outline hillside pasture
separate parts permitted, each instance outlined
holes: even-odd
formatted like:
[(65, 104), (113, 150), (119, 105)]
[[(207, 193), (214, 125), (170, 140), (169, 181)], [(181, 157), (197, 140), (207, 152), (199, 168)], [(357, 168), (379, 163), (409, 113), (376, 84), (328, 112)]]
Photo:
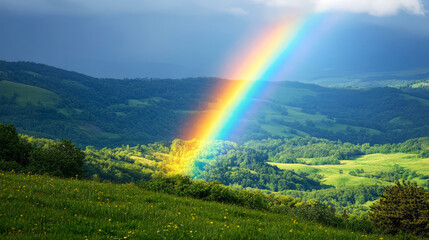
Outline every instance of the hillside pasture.
[(61, 98), (55, 93), (45, 89), (34, 86), (18, 83), (8, 81), (4, 80), (5, 81), (0, 81), (0, 97), (5, 97), (10, 99), (16, 96), (16, 103), (21, 106), (24, 106), (30, 103), (36, 106), (54, 107), (60, 102)]
[(5, 239), (363, 239), (397, 239), (393, 237), (374, 234), (368, 235), (347, 230), (329, 227), (295, 218), (291, 216), (266, 212), (215, 202), (208, 202), (189, 198), (179, 197), (143, 190), (132, 184), (120, 185), (78, 180), (58, 179), (47, 176), (4, 173), (0, 172), (0, 238)]
[[(389, 185), (392, 183), (374, 178), (369, 178), (358, 176), (353, 176), (349, 174), (349, 172), (363, 169), (365, 173), (369, 173), (369, 174), (382, 171), (389, 171), (394, 170), (394, 165), (396, 164), (407, 169), (415, 171), (419, 174), (425, 175), (429, 175), (429, 158), (418, 158), (415, 154), (395, 153), (393, 154), (370, 154), (359, 157), (354, 160), (341, 160), (339, 165), (311, 165), (299, 164), (277, 163), (268, 163), (278, 167), (281, 169), (294, 170), (300, 172), (305, 172), (309, 173), (314, 172), (323, 175), (323, 183), (337, 187), (348, 186), (346, 185), (376, 184)], [(414, 178), (410, 180), (421, 184), (428, 180)]]

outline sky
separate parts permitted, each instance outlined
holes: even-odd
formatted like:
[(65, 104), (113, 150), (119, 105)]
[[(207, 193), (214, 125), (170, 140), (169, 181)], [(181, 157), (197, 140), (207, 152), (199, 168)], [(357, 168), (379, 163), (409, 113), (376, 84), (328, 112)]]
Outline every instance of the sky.
[(237, 58), (237, 49), (259, 35), (265, 28), (289, 15), (310, 16), (317, 14), (334, 14), (341, 15), (341, 19), (324, 34), (317, 39), (303, 60), (284, 80), (303, 80), (316, 77), (383, 72), (429, 69), (429, 19), (428, 14), (429, 0), (261, 0), (65, 0), (0, 0), (0, 60), (37, 62), (98, 77), (125, 78), (157, 78), (220, 77), (229, 78), (221, 71), (231, 57)]

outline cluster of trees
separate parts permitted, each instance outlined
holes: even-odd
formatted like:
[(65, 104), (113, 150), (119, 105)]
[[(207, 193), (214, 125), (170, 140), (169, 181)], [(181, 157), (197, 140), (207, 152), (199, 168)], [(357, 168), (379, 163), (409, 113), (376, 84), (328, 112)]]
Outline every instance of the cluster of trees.
[(281, 192), (281, 194), (291, 196), (306, 201), (313, 199), (316, 199), (322, 203), (326, 205), (334, 206), (338, 214), (345, 210), (350, 214), (361, 214), (367, 211), (369, 208), (362, 205), (367, 202), (377, 200), (384, 191), (384, 187), (380, 185), (358, 185), (356, 186), (352, 186), (336, 188), (323, 189), (315, 191), (301, 191), (289, 190)]
[(268, 155), (268, 160), (272, 162), (287, 163), (308, 163), (302, 158), (312, 158), (310, 164), (339, 164), (339, 160), (350, 160), (360, 155), (378, 153), (411, 153), (418, 154), (419, 157), (429, 157), (429, 151), (427, 147), (429, 145), (429, 137), (426, 137), (408, 140), (402, 143), (397, 143), (378, 145), (380, 144), (371, 145), (368, 143), (360, 144), (344, 143), (340, 141), (333, 141), (312, 137), (299, 137), (290, 139), (275, 139), (253, 140), (249, 141), (244, 144), (245, 147), (255, 149), (263, 152)]
[(93, 179), (99, 181), (108, 181), (118, 183), (127, 183), (132, 182), (136, 183), (142, 180), (148, 179), (154, 172), (158, 171), (158, 164), (162, 159), (157, 155), (168, 153), (169, 149), (162, 142), (146, 145), (139, 145), (132, 147), (128, 145), (111, 149), (109, 148), (105, 148), (98, 150), (91, 146), (87, 146), (85, 151), (86, 157), (86, 161), (83, 167), (86, 174)]
[(363, 177), (370, 178), (375, 178), (390, 182), (394, 182), (401, 179), (406, 180), (410, 180), (417, 177), (421, 179), (429, 179), (429, 176), (423, 175), (409, 169), (405, 169), (405, 168), (396, 164), (395, 164), (393, 170), (387, 171), (378, 171), (371, 173), (366, 173), (362, 170), (364, 169), (352, 171), (349, 172), (350, 175)]
[(49, 140), (44, 141), (40, 139), (36, 141), (32, 144), (32, 139), (20, 136), (13, 125), (8, 125), (0, 124), (0, 169), (10, 171), (10, 170), (21, 171), (43, 174), (47, 173), (54, 176), (65, 177), (75, 177), (83, 174), (82, 168), (85, 159), (85, 155), (82, 150), (78, 148), (68, 140), (63, 140), (56, 142)]
[(77, 175), (84, 178), (90, 178), (100, 181), (108, 181), (118, 183), (138, 182), (145, 179), (158, 170), (158, 162), (163, 161), (163, 154), (169, 153), (168, 143), (155, 143), (147, 145), (139, 145), (132, 147), (128, 145), (111, 149), (105, 148), (98, 150), (92, 146), (88, 146), (84, 152), (69, 140), (54, 141), (49, 139), (37, 138), (25, 135), (18, 134), (15, 127), (10, 124), (8, 125), (0, 124), (0, 170), (9, 171), (13, 170), (41, 174), (47, 174), (62, 177), (76, 177)]
[(297, 173), (293, 171), (279, 169), (278, 167), (267, 164), (268, 156), (264, 152), (244, 147), (230, 150), (227, 154), (221, 156), (216, 159), (208, 161), (200, 175), (195, 178), (200, 178), (210, 182), (217, 181), (225, 185), (231, 185), (237, 188), (249, 188), (264, 189), (276, 192), (290, 189), (303, 190), (320, 189), (324, 187), (318, 180), (311, 178), (305, 173)]

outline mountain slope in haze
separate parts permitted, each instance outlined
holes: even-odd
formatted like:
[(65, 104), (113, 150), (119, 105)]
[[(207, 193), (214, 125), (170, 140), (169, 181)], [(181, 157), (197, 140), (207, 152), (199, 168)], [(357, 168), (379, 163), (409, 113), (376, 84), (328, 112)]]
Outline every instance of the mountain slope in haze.
[[(160, 141), (170, 141), (181, 136), (181, 131), (192, 116), (200, 110), (209, 111), (216, 111), (216, 100), (211, 95), (211, 90), (221, 82), (229, 80), (212, 78), (168, 79), (100, 79), (40, 64), (24, 62), (10, 62), (0, 61), (0, 122), (14, 124), (21, 132), (40, 137), (53, 138), (68, 138), (80, 146), (93, 145), (97, 147), (144, 144)], [(265, 83), (267, 91), (249, 99), (251, 106), (258, 106), (257, 110), (250, 109), (239, 125), (236, 132), (229, 140), (243, 142), (252, 139), (279, 138), (301, 136), (309, 136), (359, 143), (376, 143), (399, 142), (412, 138), (429, 136), (429, 93), (427, 89), (408, 87), (399, 89), (395, 88), (373, 88), (369, 89), (329, 88), (315, 85), (292, 82)]]

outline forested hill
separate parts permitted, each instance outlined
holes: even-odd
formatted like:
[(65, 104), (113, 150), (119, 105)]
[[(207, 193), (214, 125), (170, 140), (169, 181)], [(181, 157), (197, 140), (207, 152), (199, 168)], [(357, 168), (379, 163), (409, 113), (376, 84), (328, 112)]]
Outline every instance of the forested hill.
[[(212, 78), (174, 79), (100, 79), (40, 64), (24, 62), (10, 62), (0, 61), (0, 123), (13, 123), (20, 132), (40, 137), (70, 139), (80, 146), (93, 145), (97, 147), (144, 144), (159, 141), (170, 141), (180, 136), (180, 131), (188, 119), (198, 110), (215, 110), (217, 99), (209, 99), (210, 91), (218, 82), (227, 80)], [(276, 82), (268, 84), (269, 94), (263, 94), (250, 100), (260, 105), (259, 110), (243, 120), (240, 135), (230, 140), (242, 142), (252, 139), (279, 138), (302, 136), (310, 136), (355, 143), (383, 143), (402, 142), (411, 138), (429, 136), (429, 90), (425, 88), (406, 87), (402, 88), (379, 88), (367, 89), (331, 88), (294, 82)]]

